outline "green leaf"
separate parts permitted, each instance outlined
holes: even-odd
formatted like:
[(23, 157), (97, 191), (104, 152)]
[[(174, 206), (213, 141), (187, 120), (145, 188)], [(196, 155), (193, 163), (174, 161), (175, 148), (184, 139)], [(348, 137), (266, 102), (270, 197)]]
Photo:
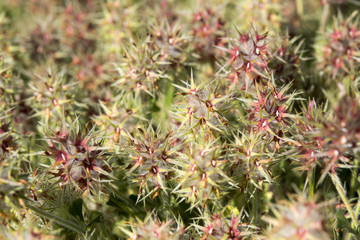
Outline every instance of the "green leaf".
[(336, 216), (338, 222), (337, 224), (338, 228), (342, 229), (346, 229), (347, 230), (351, 233), (356, 235), (358, 234), (356, 230), (351, 227), (351, 223), (346, 219), (342, 211), (338, 211), (336, 215)]
[(331, 179), (335, 186), (340, 196), (346, 207), (348, 211), (349, 212), (354, 224), (357, 226), (358, 224), (357, 217), (356, 217), (354, 212), (346, 196), (346, 194), (345, 190), (342, 186), (341, 182), (338, 176), (334, 173), (330, 174)]
[(81, 199), (77, 199), (71, 204), (68, 210), (68, 211), (70, 214), (83, 222), (84, 222), (84, 220), (82, 210), (83, 200)]
[(96, 222), (100, 222), (101, 220), (102, 214), (99, 212), (95, 211), (91, 211), (90, 214), (90, 221), (87, 225), (88, 227), (95, 223)]
[(43, 210), (37, 207), (33, 206), (28, 203), (26, 203), (26, 205), (29, 209), (33, 211), (40, 216), (41, 216), (50, 220), (54, 221), (54, 223), (67, 229), (75, 232), (81, 235), (83, 235), (86, 233), (86, 229), (84, 224), (80, 222), (76, 222), (62, 218), (54, 214)]

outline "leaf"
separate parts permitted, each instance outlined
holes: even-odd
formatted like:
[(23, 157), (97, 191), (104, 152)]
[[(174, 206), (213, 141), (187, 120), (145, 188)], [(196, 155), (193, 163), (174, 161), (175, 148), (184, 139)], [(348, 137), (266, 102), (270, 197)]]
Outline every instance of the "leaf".
[(101, 221), (102, 214), (99, 212), (95, 211), (91, 211), (90, 214), (90, 221), (87, 225), (88, 227), (95, 223), (96, 221), (97, 223)]
[(82, 209), (83, 201), (82, 199), (78, 199), (71, 203), (71, 204), (68, 210), (69, 213), (76, 218), (84, 222), (83, 214), (82, 213)]
[[(337, 225), (339, 229), (347, 229), (350, 233), (355, 234), (355, 236), (358, 234), (356, 230), (351, 227), (351, 223), (346, 219), (342, 211), (338, 211), (336, 215), (337, 221), (338, 221)], [(359, 239), (358, 237), (357, 239)]]
[(84, 224), (80, 222), (72, 222), (74, 221), (64, 219), (54, 214), (43, 210), (37, 207), (33, 206), (28, 203), (26, 203), (26, 206), (31, 210), (35, 212), (39, 215), (50, 220), (55, 221), (53, 222), (67, 229), (75, 232), (81, 235), (83, 235), (86, 233), (86, 229)]
[(346, 207), (348, 211), (349, 212), (354, 224), (357, 226), (358, 224), (358, 222), (354, 212), (346, 196), (346, 194), (345, 190), (342, 186), (341, 182), (338, 176), (334, 173), (329, 174), (330, 176), (332, 181), (336, 188), (340, 196)]
[(258, 166), (257, 168), (266, 180), (270, 183), (272, 182), (271, 178), (266, 169), (262, 168), (262, 166)]

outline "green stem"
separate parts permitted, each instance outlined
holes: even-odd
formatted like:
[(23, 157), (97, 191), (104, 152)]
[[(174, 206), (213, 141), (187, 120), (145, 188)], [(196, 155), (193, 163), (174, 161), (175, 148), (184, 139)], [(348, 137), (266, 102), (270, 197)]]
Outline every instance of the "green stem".
[(276, 183), (276, 185), (277, 191), (280, 197), (280, 199), (283, 199), (284, 197), (283, 192), (279, 183)]
[(313, 197), (314, 196), (315, 188), (315, 168), (314, 168), (309, 172), (308, 176), (309, 192), (309, 197)]
[[(358, 172), (358, 168), (355, 168), (353, 173), (352, 176), (350, 191), (350, 196), (354, 196), (355, 191), (356, 187), (357, 176)], [(359, 161), (357, 158), (354, 162), (354, 166), (359, 166)]]
[(258, 209), (257, 198), (258, 198), (257, 195), (258, 195), (256, 187), (255, 186), (254, 191), (255, 191), (253, 195), (253, 219), (255, 226), (258, 226), (258, 221), (257, 217), (258, 215), (258, 211), (257, 207)]
[(302, 18), (303, 14), (303, 1), (301, 0), (296, 0), (296, 5), (297, 13), (300, 18)]
[(324, 33), (326, 25), (327, 20), (329, 13), (329, 5), (327, 2), (324, 6), (323, 12), (321, 20), (320, 31), (322, 33)]

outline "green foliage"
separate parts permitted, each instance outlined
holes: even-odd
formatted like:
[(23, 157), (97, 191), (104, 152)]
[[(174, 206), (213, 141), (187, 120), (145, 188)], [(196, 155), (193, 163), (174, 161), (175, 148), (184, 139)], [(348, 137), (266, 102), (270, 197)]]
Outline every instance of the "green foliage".
[(360, 179), (359, 170), (360, 144), (359, 7), (356, 1), (264, 0), (213, 0), (209, 1), (145, 0), (30, 0), (2, 0), (0, 4), (0, 239), (246, 239), (358, 239), (360, 235)]

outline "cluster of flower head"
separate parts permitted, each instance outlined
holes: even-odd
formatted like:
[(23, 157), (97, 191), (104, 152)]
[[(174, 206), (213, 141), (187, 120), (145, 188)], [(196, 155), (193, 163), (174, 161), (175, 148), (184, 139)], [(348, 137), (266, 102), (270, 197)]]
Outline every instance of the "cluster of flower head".
[(87, 131), (86, 129), (84, 134), (82, 134), (79, 129), (78, 132), (73, 131), (69, 133), (67, 131), (65, 126), (61, 131), (57, 132), (51, 130), (52, 135), (48, 140), (49, 149), (45, 151), (45, 155), (51, 157), (54, 161), (50, 170), (51, 174), (59, 177), (60, 185), (68, 184), (71, 182), (78, 186), (82, 190), (93, 188), (97, 181), (99, 182), (102, 178), (106, 177), (109, 166), (106, 165), (104, 153), (101, 149), (101, 143), (95, 139), (93, 133)]
[[(237, 239), (327, 239), (331, 237), (349, 239), (359, 233), (359, 205), (353, 200), (359, 198), (359, 183), (360, 101), (358, 68), (359, 34), (356, 12), (345, 18), (337, 13), (332, 23), (325, 27), (331, 3), (311, 3), (316, 9), (312, 15), (302, 6), (310, 0), (298, 1), (256, 0), (250, 1), (221, 0), (203, 1), (149, 0), (85, 0), (81, 1), (33, 0), (23, 4), (18, 1), (6, 0), (0, 7), (0, 214), (5, 236), (60, 237), (68, 239)], [(315, 19), (320, 30), (302, 34)], [(298, 191), (309, 197), (289, 197)], [(314, 202), (318, 195), (325, 204)], [(286, 9), (295, 4), (297, 10)], [(29, 21), (26, 29), (21, 23)]]
[(343, 77), (350, 76), (354, 79), (354, 75), (359, 70), (358, 66), (358, 62), (355, 57), (358, 57), (358, 49), (360, 45), (360, 35), (358, 24), (358, 18), (355, 13), (346, 19), (345, 20), (341, 14), (334, 20), (333, 26), (327, 29), (324, 35), (319, 40), (317, 47), (320, 50), (317, 56), (319, 69), (328, 77), (335, 80)]

